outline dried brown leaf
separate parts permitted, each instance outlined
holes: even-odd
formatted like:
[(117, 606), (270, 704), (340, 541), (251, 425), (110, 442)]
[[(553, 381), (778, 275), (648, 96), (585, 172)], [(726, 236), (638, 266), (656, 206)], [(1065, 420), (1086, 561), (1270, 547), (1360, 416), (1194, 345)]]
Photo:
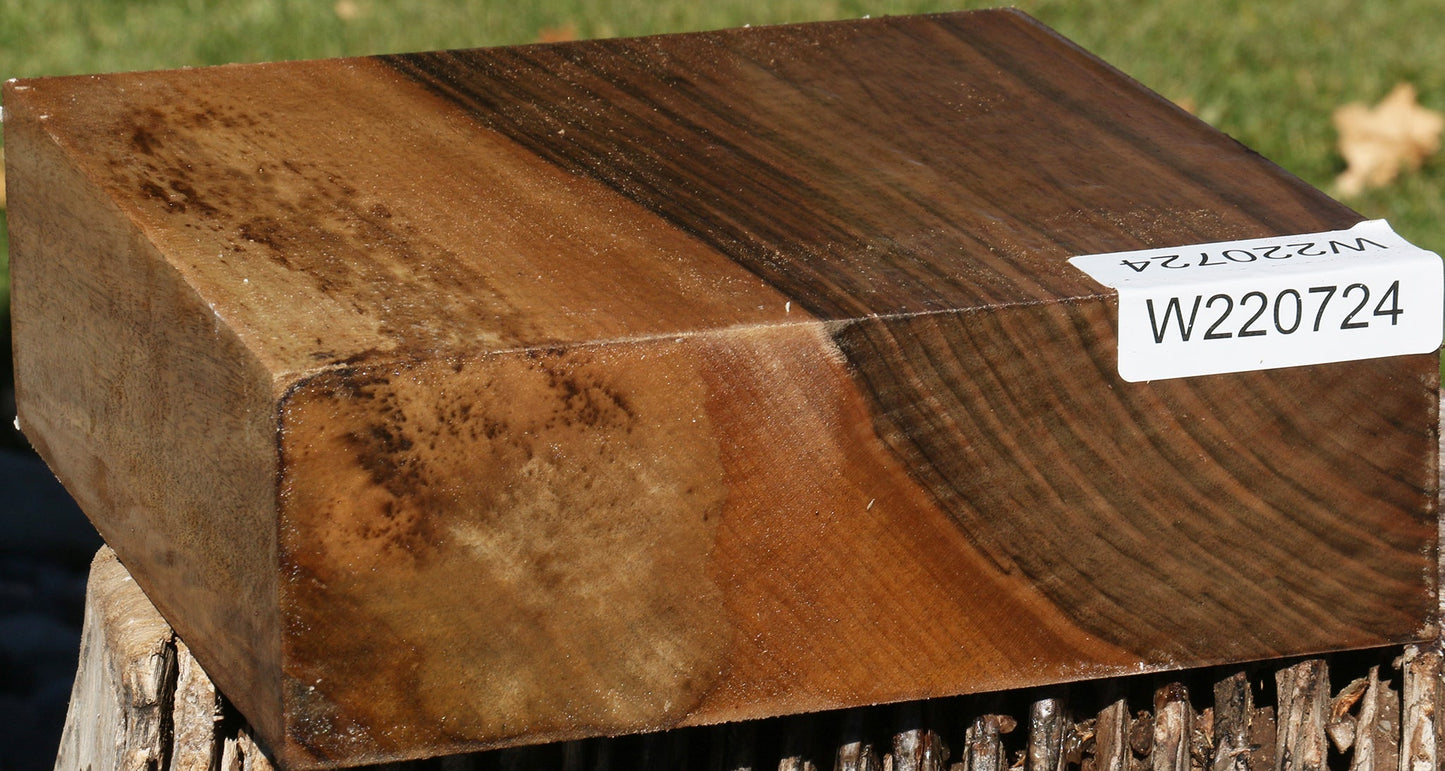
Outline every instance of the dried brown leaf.
[(362, 15), (362, 9), (355, 0), (338, 0), (334, 3), (333, 10), (336, 16), (342, 21), (350, 21), (355, 19)]
[(1407, 83), (1400, 83), (1373, 108), (1361, 103), (1350, 103), (1337, 108), (1332, 117), (1339, 136), (1339, 150), (1348, 167), (1336, 180), (1338, 191), (1345, 196), (1357, 195), (1367, 189), (1389, 184), (1401, 171), (1418, 169), (1425, 159), (1439, 150), (1442, 132), (1445, 128), (1445, 116), (1418, 105), (1415, 87)]
[(578, 33), (576, 28), (572, 23), (569, 23), (554, 27), (545, 27), (539, 30), (537, 37), (537, 42), (542, 43), (551, 43), (572, 41), (577, 39)]

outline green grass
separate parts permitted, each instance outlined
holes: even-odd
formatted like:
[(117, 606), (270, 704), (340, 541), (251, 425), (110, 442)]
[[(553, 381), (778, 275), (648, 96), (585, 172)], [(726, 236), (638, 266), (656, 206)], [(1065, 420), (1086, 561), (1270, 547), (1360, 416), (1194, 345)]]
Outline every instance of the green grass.
[[(1378, 100), (1399, 80), (1414, 82), (1426, 107), (1445, 110), (1445, 19), (1436, 0), (1284, 0), (1279, 2), (1232, 0), (1203, 4), (1190, 0), (1016, 0), (1016, 4), (1172, 100), (1193, 104), (1198, 115), (1313, 184), (1327, 190), (1342, 166), (1329, 114), (1341, 102)], [(507, 2), (353, 0), (355, 18), (341, 19), (332, 0), (0, 0), (0, 78), (23, 77), (510, 44), (533, 41), (544, 28), (572, 27), (579, 37), (600, 37), (983, 7), (988, 3), (784, 1), (764, 3), (729, 0), (707, 3), (636, 0)], [(1445, 248), (1445, 163), (1435, 162), (1392, 187), (1348, 202), (1363, 214), (1390, 219), (1404, 236), (1436, 252)], [(5, 299), (4, 230), (0, 226), (0, 302)]]

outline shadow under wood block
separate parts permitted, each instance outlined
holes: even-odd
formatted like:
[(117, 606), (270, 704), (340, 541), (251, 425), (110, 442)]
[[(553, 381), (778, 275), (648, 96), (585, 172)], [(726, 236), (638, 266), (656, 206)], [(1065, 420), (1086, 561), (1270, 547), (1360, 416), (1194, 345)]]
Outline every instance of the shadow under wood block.
[[(22, 427), (161, 611), (286, 767), (353, 764), (1423, 639), (1435, 634), (1437, 358), (1421, 355), (1148, 383), (1126, 383), (1116, 374), (1116, 296), (1065, 262), (1076, 254), (1346, 228), (1361, 218), (1016, 12), (997, 11), (458, 52), (10, 82), (5, 93), (18, 405)], [(979, 764), (995, 757), (987, 724), (977, 730)]]

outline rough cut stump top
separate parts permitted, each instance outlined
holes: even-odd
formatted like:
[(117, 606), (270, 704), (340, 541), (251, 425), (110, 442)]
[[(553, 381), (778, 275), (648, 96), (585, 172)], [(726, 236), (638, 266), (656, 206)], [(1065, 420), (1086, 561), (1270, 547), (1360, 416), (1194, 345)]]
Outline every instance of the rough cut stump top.
[(18, 404), (24, 429), (168, 619), (287, 766), (329, 766), (1403, 641), (1435, 634), (1436, 360), (1423, 355), (1135, 385), (1115, 372), (1115, 296), (1065, 263), (1074, 254), (1343, 228), (1361, 218), (1016, 12), (982, 12), (485, 50), (10, 82), (5, 97)]

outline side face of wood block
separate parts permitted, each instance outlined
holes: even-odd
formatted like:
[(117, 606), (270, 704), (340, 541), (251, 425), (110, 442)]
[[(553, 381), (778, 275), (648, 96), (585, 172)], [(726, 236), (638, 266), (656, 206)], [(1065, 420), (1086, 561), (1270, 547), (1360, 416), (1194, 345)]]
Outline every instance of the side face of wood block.
[(287, 765), (327, 766), (1398, 642), (1435, 634), (1437, 358), (1423, 355), (1151, 383), (1124, 383), (1115, 372), (1115, 299), (1065, 262), (1075, 254), (1342, 228), (1360, 218), (1014, 12), (989, 12), (517, 48), (11, 83), (5, 96), (21, 423), (167, 618)]
[(103, 535), (139, 573), (155, 605), (220, 665), (214, 676), (258, 722), (280, 731), (278, 576), (276, 569), (275, 430), (269, 375), (117, 203), (60, 152), (24, 105), (24, 91), (14, 84), (6, 99), (7, 113), (30, 117), (6, 123), (7, 174), (20, 196), (10, 201), (13, 334), (22, 342), (15, 355), (19, 409), (28, 439), (48, 462)]

